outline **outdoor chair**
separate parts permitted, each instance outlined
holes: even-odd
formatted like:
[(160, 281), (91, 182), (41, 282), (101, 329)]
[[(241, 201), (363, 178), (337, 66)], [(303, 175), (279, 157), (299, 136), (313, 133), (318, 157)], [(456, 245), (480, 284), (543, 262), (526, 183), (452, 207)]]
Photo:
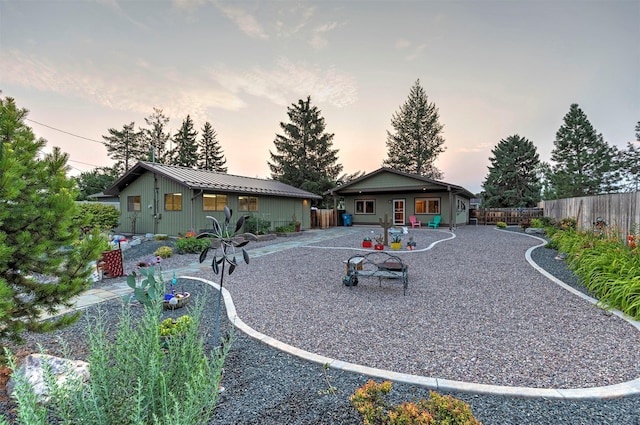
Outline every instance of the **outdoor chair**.
[(439, 215), (435, 215), (432, 221), (431, 219), (427, 224), (428, 227), (433, 227), (435, 230), (439, 225), (441, 220), (441, 216)]
[(418, 219), (414, 216), (412, 214), (409, 218), (409, 220), (411, 224), (412, 228), (419, 227), (421, 227), (421, 222), (417, 220)]

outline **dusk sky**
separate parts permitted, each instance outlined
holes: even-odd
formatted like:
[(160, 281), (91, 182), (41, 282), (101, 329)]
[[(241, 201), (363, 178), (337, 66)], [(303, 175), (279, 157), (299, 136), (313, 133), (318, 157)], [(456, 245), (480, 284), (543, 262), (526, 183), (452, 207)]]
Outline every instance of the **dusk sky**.
[(555, 135), (572, 103), (578, 103), (598, 132), (611, 144), (622, 148), (635, 139), (634, 127), (640, 119), (640, 1), (243, 1), (227, 2), (202, 0), (144, 1), (43, 1), (0, 0), (0, 90), (30, 112), (27, 123), (40, 138), (70, 154), (72, 174), (112, 164), (102, 144), (64, 133), (70, 133), (100, 142), (109, 130), (133, 122), (140, 128), (156, 106), (172, 119), (169, 126), (172, 135), (189, 113), (199, 131), (208, 120), (216, 131), (231, 174), (270, 178), (267, 162), (282, 121), (288, 121), (286, 107), (309, 95), (322, 112), (345, 173), (376, 170), (387, 156), (386, 141), (392, 116), (407, 99), (412, 84), (419, 79), (430, 101), (437, 105), (444, 130), (446, 152), (435, 163), (444, 173), (444, 180), (478, 193), (487, 174), (491, 150), (500, 140), (516, 133), (534, 142), (543, 161), (549, 161)]

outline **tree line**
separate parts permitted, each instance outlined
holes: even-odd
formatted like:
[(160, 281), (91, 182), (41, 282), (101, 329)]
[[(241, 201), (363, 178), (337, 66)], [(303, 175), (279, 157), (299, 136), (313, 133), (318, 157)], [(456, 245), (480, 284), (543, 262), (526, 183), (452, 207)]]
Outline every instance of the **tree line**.
[[(516, 134), (501, 140), (492, 151), (488, 173), (483, 183), (482, 205), (486, 207), (535, 207), (541, 199), (557, 199), (640, 190), (640, 150), (631, 142), (627, 143), (626, 149), (620, 149), (607, 143), (602, 134), (597, 132), (582, 109), (576, 104), (572, 104), (569, 111), (564, 117), (562, 126), (557, 130), (551, 157), (552, 164), (540, 161), (535, 144), (526, 138)], [(636, 140), (640, 142), (640, 121), (635, 125)]]
[[(534, 143), (525, 137), (515, 134), (500, 140), (491, 152), (490, 163), (480, 196), (484, 207), (533, 207), (542, 199), (553, 199), (625, 191), (640, 190), (640, 149), (629, 142), (625, 150), (609, 145), (590, 123), (584, 111), (576, 104), (572, 104), (556, 134), (550, 163), (541, 161)], [(227, 172), (226, 159), (216, 133), (211, 124), (206, 121), (199, 138), (189, 114), (173, 137), (165, 130), (169, 120), (160, 109), (154, 108), (153, 114), (145, 119), (147, 126), (135, 131), (135, 123), (125, 124), (121, 130), (111, 128), (104, 138), (108, 153), (116, 165), (81, 174), (78, 180), (82, 197), (103, 190), (138, 160), (154, 161), (165, 164)], [(276, 135), (267, 161), (272, 178), (321, 196), (331, 188), (362, 176), (364, 171), (341, 175), (343, 168), (338, 159), (338, 150), (333, 147), (334, 134), (327, 131), (327, 125), (320, 110), (308, 97), (287, 107), (288, 121), (280, 123), (281, 133)], [(444, 125), (440, 121), (438, 108), (429, 99), (418, 79), (410, 89), (407, 99), (391, 117), (392, 131), (387, 131), (386, 140), (387, 156), (380, 165), (441, 181), (445, 174), (435, 165), (439, 155), (445, 151)], [(636, 126), (636, 137), (640, 142), (640, 120)], [(166, 149), (170, 140), (174, 148)]]
[[(204, 169), (223, 173), (227, 171), (225, 156), (215, 131), (208, 121), (202, 129), (200, 139), (189, 114), (183, 121), (179, 130), (171, 137), (166, 127), (169, 120), (160, 108), (154, 108), (153, 114), (145, 119), (147, 126), (136, 130), (134, 121), (125, 125), (120, 129), (110, 128), (103, 138), (109, 156), (114, 162), (114, 167), (101, 167), (81, 174), (77, 179), (81, 199), (105, 189), (139, 160), (152, 161), (164, 164)], [(364, 172), (360, 171), (350, 174), (341, 174), (344, 168), (338, 161), (338, 150), (333, 148), (334, 134), (326, 131), (326, 123), (318, 107), (313, 104), (309, 96), (287, 107), (288, 122), (280, 122), (282, 134), (277, 134), (273, 142), (275, 148), (269, 152), (268, 166), (271, 172), (271, 178), (321, 196), (329, 189), (362, 176)], [(434, 103), (430, 102), (418, 80), (411, 89), (407, 100), (392, 117), (393, 132), (387, 132), (388, 156), (381, 165), (440, 180), (444, 174), (434, 165), (438, 155), (444, 151), (443, 125), (439, 121), (439, 113)], [(170, 140), (174, 148), (166, 149)]]

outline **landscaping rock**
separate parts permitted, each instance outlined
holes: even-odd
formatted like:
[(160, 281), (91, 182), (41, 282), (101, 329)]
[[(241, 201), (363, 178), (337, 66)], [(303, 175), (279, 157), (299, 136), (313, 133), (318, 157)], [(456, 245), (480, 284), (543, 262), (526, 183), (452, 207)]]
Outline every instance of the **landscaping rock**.
[[(34, 392), (42, 402), (47, 402), (49, 398), (47, 392), (44, 377), (44, 361), (50, 365), (51, 372), (56, 378), (56, 382), (60, 385), (75, 377), (80, 377), (85, 383), (89, 378), (89, 363), (79, 360), (72, 360), (44, 354), (37, 353), (26, 356), (19, 368), (14, 372), (25, 376), (32, 387)], [(7, 384), (7, 395), (12, 395), (16, 384), (13, 375)]]

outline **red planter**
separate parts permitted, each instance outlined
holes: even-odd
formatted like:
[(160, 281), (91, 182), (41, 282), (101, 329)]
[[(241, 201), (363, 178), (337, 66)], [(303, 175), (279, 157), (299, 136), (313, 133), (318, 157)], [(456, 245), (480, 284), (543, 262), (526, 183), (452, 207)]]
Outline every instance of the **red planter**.
[(363, 241), (362, 243), (362, 247), (365, 248), (371, 248), (372, 246), (372, 241)]
[(380, 251), (384, 250), (384, 245), (382, 244), (378, 244), (374, 245), (374, 250), (380, 250)]

